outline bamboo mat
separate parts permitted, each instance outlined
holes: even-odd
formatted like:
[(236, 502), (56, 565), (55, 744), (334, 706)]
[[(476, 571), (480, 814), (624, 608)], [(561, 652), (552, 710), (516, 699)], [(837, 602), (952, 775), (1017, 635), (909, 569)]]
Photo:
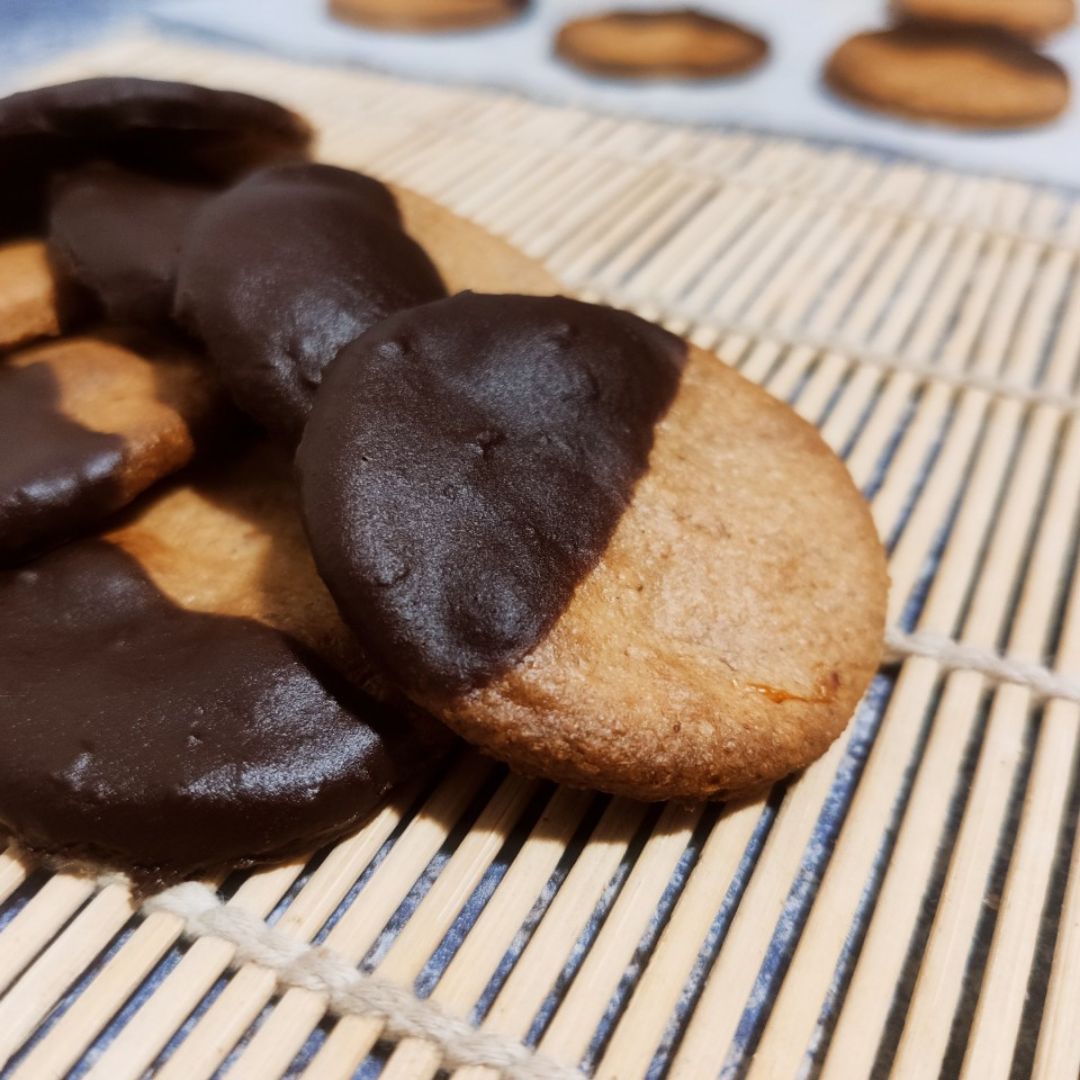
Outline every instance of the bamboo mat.
[[(1080, 576), (1076, 575), (1080, 497), (1080, 202), (1062, 193), (742, 132), (695, 131), (608, 118), (478, 91), (439, 88), (142, 38), (112, 44), (33, 75), (32, 83), (106, 72), (185, 78), (263, 93), (302, 109), (323, 130), (322, 156), (418, 188), (541, 257), (576, 293), (633, 308), (713, 349), (818, 425), (866, 492), (891, 556), (893, 641), (912, 656), (880, 673), (848, 731), (804, 776), (761, 799), (717, 807), (645, 806), (520, 778), (468, 754), (430, 785), (404, 791), (355, 836), (311, 859), (173, 891), (148, 908), (136, 905), (123, 882), (49, 872), (6, 851), (0, 861), (0, 1075), (23, 1080), (54, 1076), (200, 1078), (436, 1077), (446, 1063), (439, 1047), (369, 1014), (371, 987), (402, 986), (491, 1035), (468, 1060), (509, 1063), (518, 1076), (565, 1075), (568, 1066), (602, 1078), (821, 1075), (834, 1080), (874, 1075), (1074, 1078), (1080, 1071), (1080, 767)], [(454, 1080), (482, 1080), (492, 1069), (457, 1069)]]

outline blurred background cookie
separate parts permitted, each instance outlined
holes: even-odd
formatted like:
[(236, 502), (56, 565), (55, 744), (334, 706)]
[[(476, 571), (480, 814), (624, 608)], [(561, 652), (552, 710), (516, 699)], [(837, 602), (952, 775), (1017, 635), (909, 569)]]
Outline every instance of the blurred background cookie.
[(1068, 105), (1070, 93), (1068, 76), (1058, 63), (1039, 54), (1022, 40), (994, 29), (906, 24), (889, 29), (858, 34), (841, 44), (828, 61), (824, 79), (834, 91), (852, 103), (897, 116), (976, 129), (1024, 128), (1046, 123), (1062, 113)]
[(893, 0), (892, 8), (899, 17), (952, 24), (992, 26), (1034, 40), (1040, 40), (1067, 28), (1076, 18), (1076, 0)]
[(738, 24), (690, 8), (647, 11), (617, 10), (570, 21), (560, 29), (555, 41), (555, 51), (567, 62), (590, 73), (631, 78), (668, 77), (687, 79), (709, 79), (745, 73), (759, 66), (767, 56), (769, 47), (764, 37)]
[(337, 18), (365, 25), (392, 30), (435, 31), (479, 28), (504, 22), (521, 14), (528, 5), (528, 0), (330, 0), (330, 11)]

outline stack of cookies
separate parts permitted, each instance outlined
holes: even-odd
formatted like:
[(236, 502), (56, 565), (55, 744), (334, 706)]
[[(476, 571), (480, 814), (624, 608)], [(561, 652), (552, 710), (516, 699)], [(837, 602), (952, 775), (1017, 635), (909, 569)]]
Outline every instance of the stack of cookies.
[(858, 34), (841, 45), (828, 61), (824, 77), (833, 90), (850, 102), (911, 120), (941, 123), (968, 129), (1019, 129), (1045, 124), (1061, 114), (1069, 105), (1069, 78), (1061, 66), (1038, 51), (1038, 44), (1075, 21), (1075, 0), (894, 0), (893, 9), (898, 21), (889, 29)]
[(36, 852), (113, 864), (157, 883), (215, 865), (263, 861), (310, 848), (353, 828), (397, 782), (432, 767), (456, 745), (455, 734), (527, 773), (644, 799), (715, 799), (787, 776), (820, 755), (845, 725), (880, 661), (886, 586), (885, 560), (867, 509), (844, 468), (812, 427), (712, 356), (631, 314), (562, 297), (547, 272), (511, 247), (416, 194), (307, 157), (311, 129), (286, 109), (248, 96), (141, 79), (92, 79), (0, 100), (0, 176), (8, 210), (0, 266), (0, 827)]

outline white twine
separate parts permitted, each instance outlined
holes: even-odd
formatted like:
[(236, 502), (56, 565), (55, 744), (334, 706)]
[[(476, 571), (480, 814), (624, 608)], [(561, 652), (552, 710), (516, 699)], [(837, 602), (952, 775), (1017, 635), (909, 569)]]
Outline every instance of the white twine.
[(960, 642), (946, 636), (923, 632), (908, 633), (892, 627), (886, 633), (887, 661), (896, 662), (912, 655), (933, 660), (949, 670), (973, 670), (993, 681), (1015, 683), (1027, 687), (1038, 701), (1055, 698), (1080, 703), (1080, 677), (1057, 672), (1043, 664), (1019, 660), (982, 647)]
[(407, 988), (361, 973), (353, 964), (329, 948), (310, 945), (268, 925), (260, 918), (239, 908), (227, 907), (213, 890), (200, 882), (188, 882), (173, 887), (145, 901), (144, 912), (165, 911), (183, 920), (185, 937), (215, 936), (235, 946), (237, 963), (254, 963), (275, 973), (280, 986), (307, 989), (327, 996), (329, 1010), (341, 1015), (363, 1015), (383, 1018), (387, 1035), (395, 1039), (420, 1038), (438, 1047), (447, 1067), (483, 1066), (496, 1069), (513, 1080), (581, 1080), (583, 1073), (540, 1055), (509, 1037), (479, 1030), (466, 1021), (445, 1011), (438, 1003), (422, 999)]

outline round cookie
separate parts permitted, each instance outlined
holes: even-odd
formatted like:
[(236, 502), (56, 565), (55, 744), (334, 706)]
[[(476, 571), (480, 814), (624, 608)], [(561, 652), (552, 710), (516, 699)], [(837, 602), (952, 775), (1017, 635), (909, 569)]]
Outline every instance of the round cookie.
[(300, 530), (288, 460), (262, 445), (236, 463), (158, 495), (107, 536), (66, 546), (17, 571), (0, 572), (0, 682), (0, 825), (34, 850), (114, 864), (159, 884), (221, 863), (263, 861), (312, 849), (355, 826), (400, 778), (413, 775), (447, 745), (447, 738), (419, 714), (404, 714), (357, 687), (369, 670), (315, 574)]
[(64, 278), (76, 282), (94, 294), (110, 321), (122, 323), (162, 324), (171, 318), (177, 271), (184, 234), (193, 216), (215, 193), (215, 189), (204, 184), (166, 179), (125, 170), (107, 162), (93, 162), (54, 179), (48, 213), (48, 247), (52, 262)]
[(297, 457), (306, 527), (321, 575), (366, 649), (410, 696), (470, 741), (519, 770), (646, 800), (715, 798), (782, 777), (816, 759), (842, 730), (880, 661), (887, 587), (886, 561), (867, 508), (842, 465), (808, 423), (713, 357), (628, 314), (559, 298), (463, 295), (390, 317), (341, 353), (316, 402)]
[(528, 0), (330, 0), (329, 9), (333, 16), (346, 21), (387, 30), (431, 32), (453, 30), (477, 29), (502, 23), (519, 15), (528, 7)]
[(246, 94), (172, 82), (133, 78), (108, 77), (87, 79), (22, 92), (0, 99), (0, 180), (6, 196), (0, 214), (0, 229), (26, 231), (39, 219), (50, 173), (94, 159), (108, 159), (124, 165), (167, 175), (227, 179), (265, 162), (304, 158), (312, 135), (307, 123), (280, 105)]
[(627, 10), (594, 15), (574, 20), (564, 25), (556, 37), (555, 50), (564, 60), (590, 73), (630, 78), (671, 77), (686, 79), (711, 79), (745, 73), (759, 66), (768, 54), (768, 42), (760, 35), (735, 23), (688, 8), (649, 11)]
[(1041, 40), (1067, 28), (1076, 18), (1076, 0), (979, 0), (893, 0), (892, 6), (898, 17), (947, 24), (992, 26), (1035, 41)]
[(512, 248), (421, 197), (393, 190), (362, 174), (322, 164), (300, 164), (262, 169), (204, 205), (187, 230), (178, 278), (175, 309), (181, 322), (206, 345), (236, 403), (268, 429), (293, 442), (300, 435), (325, 368), (341, 348), (387, 314), (446, 295), (446, 290), (498, 282), (500, 287), (550, 288), (552, 280)]
[(210, 432), (223, 407), (220, 392), (202, 360), (175, 344), (115, 330), (53, 341), (23, 350), (0, 361), (0, 565), (10, 565), (89, 529), (159, 480), (190, 462), (201, 434)]
[(858, 34), (839, 46), (828, 62), (824, 76), (831, 89), (856, 104), (910, 119), (942, 123), (970, 129), (1001, 129), (1029, 127), (1049, 122), (1064, 111), (1069, 101), (1069, 81), (1063, 69), (1054, 61), (1040, 55), (1021, 40), (990, 28), (948, 28), (908, 23), (892, 29)]

